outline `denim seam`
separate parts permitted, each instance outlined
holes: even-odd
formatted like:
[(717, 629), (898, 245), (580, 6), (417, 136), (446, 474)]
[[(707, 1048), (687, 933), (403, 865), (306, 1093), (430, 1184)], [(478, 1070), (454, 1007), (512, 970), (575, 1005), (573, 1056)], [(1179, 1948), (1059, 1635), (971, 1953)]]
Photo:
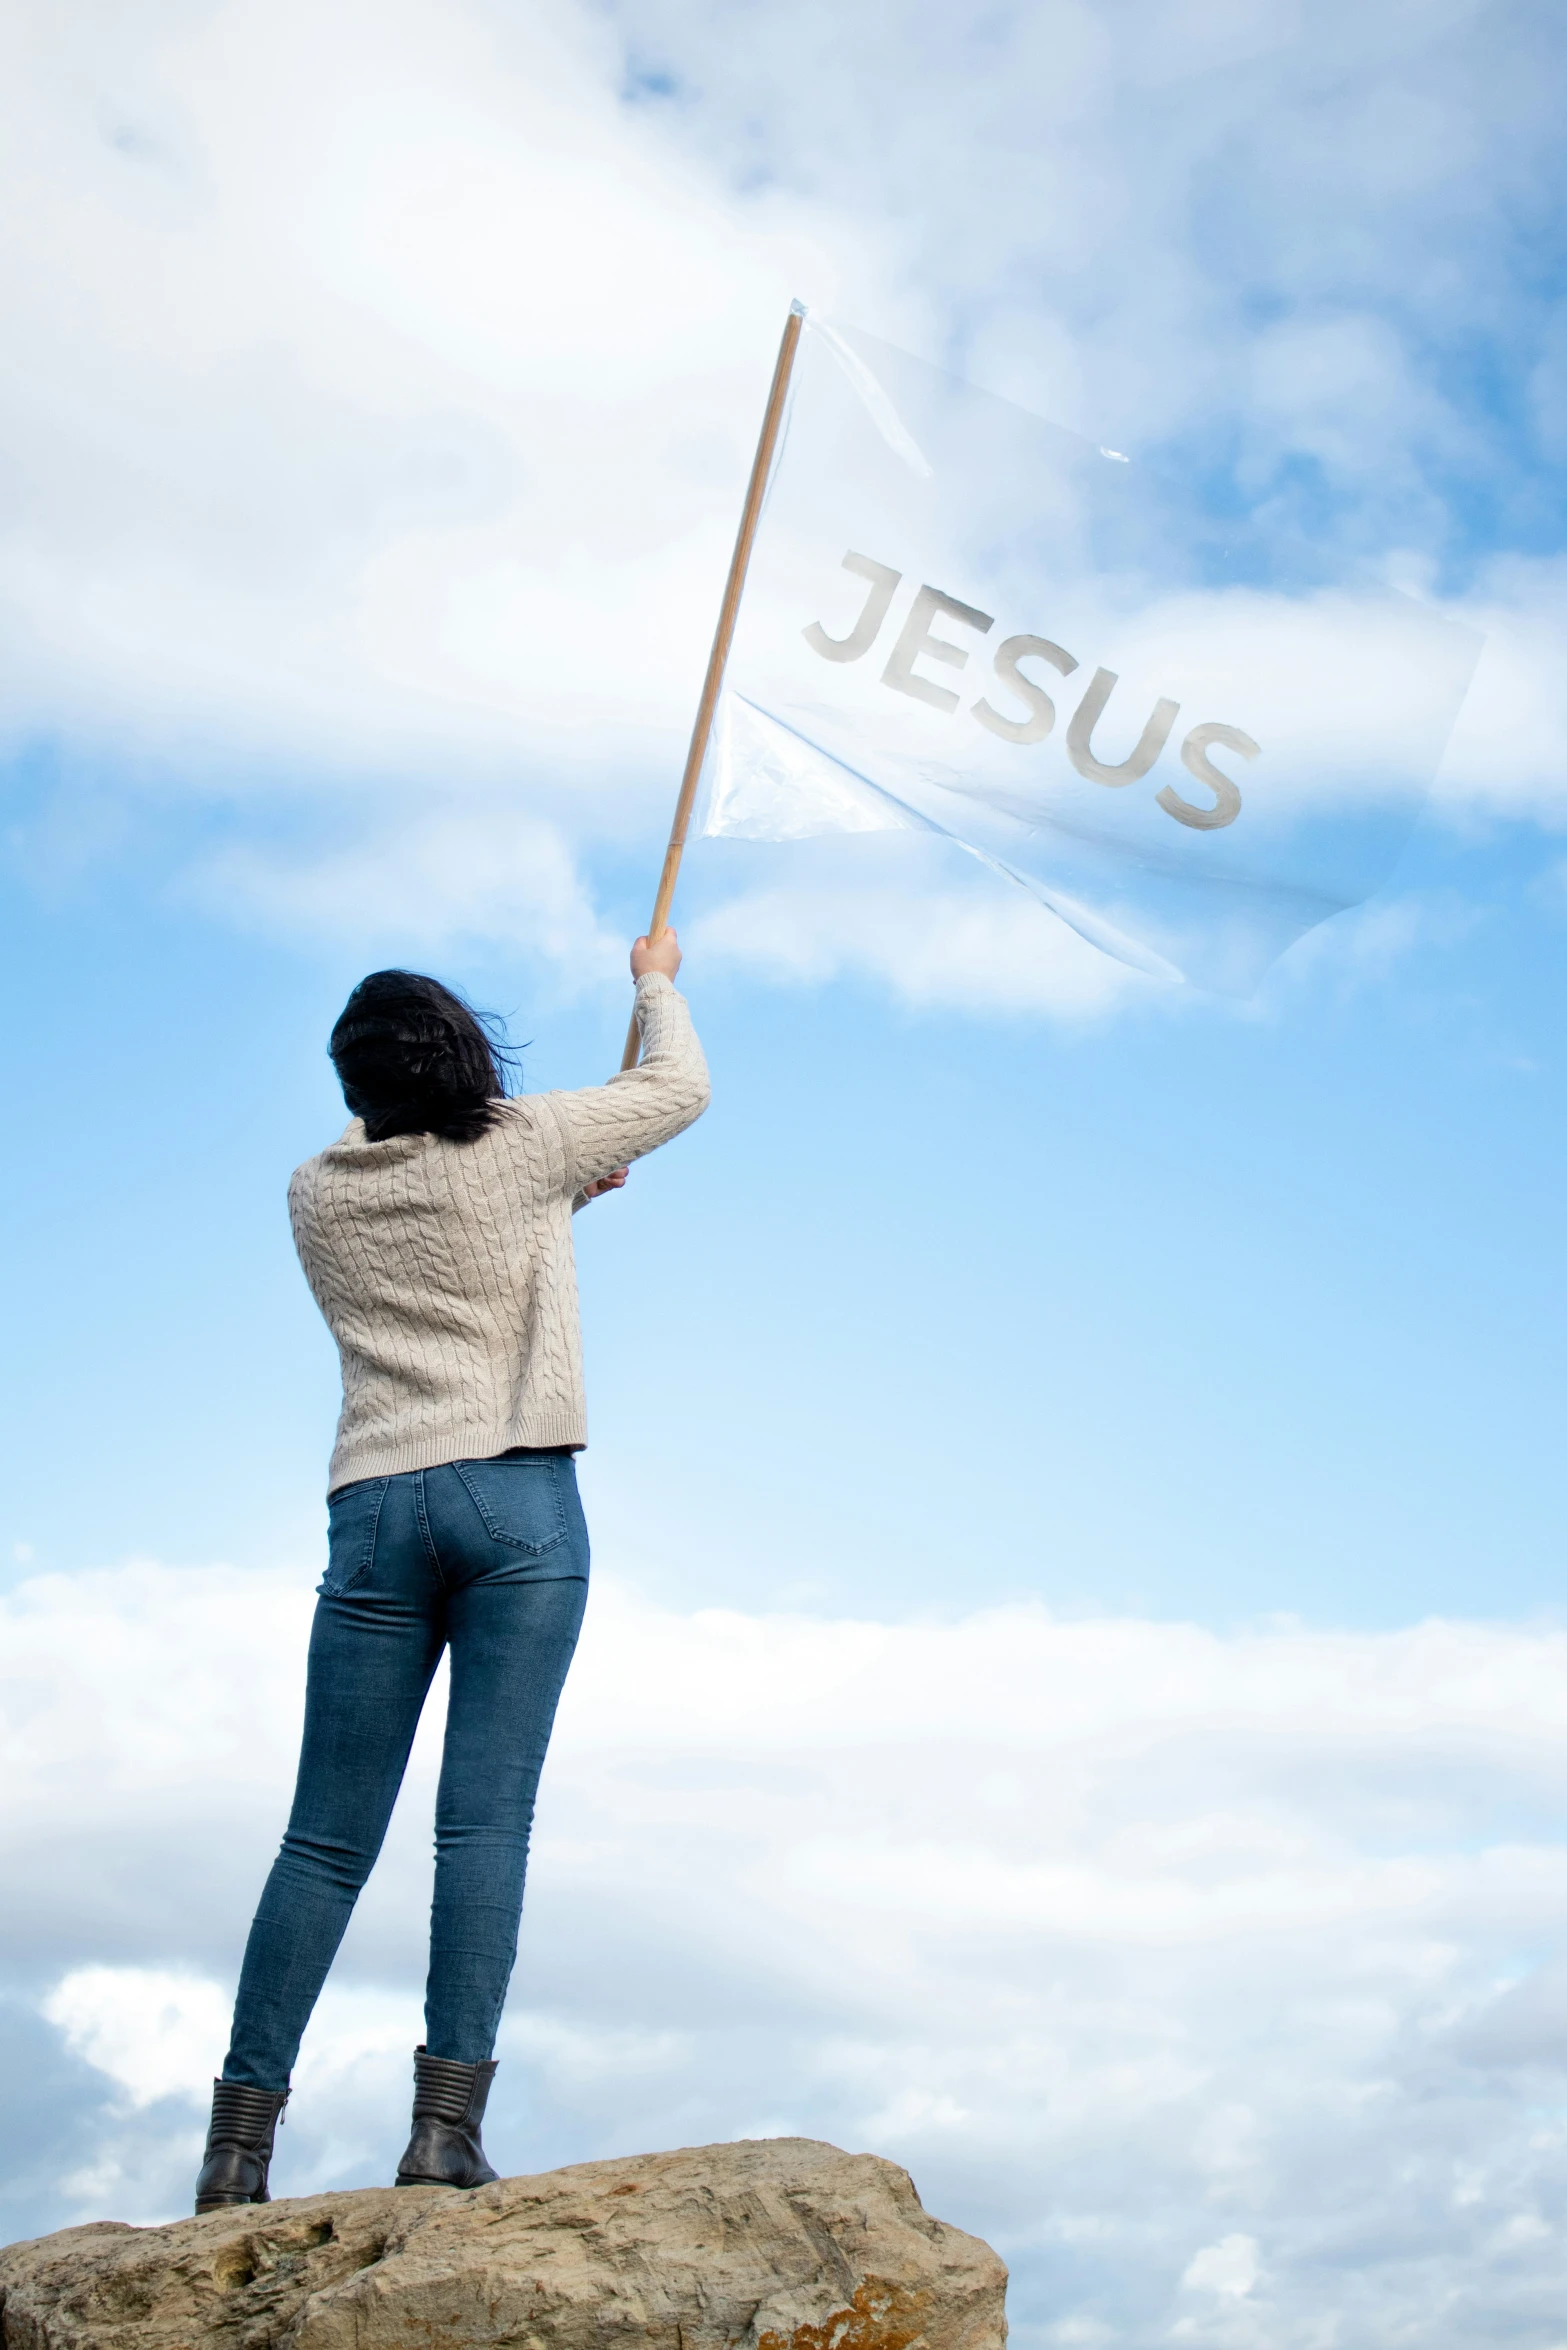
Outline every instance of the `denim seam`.
[(413, 1473), (413, 1493), (416, 1519), (420, 1532), (422, 1545), (439, 1587), (445, 1592), (449, 1587), (429, 1523), (426, 1498), (426, 1471), (422, 1469)]

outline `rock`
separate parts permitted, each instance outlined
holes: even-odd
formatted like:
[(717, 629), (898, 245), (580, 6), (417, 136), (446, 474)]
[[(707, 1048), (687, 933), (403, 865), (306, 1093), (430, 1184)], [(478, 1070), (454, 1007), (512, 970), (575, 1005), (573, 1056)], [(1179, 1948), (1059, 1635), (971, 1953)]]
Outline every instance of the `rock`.
[(776, 2138), (583, 2164), (462, 2194), (443, 2189), (370, 2190), (279, 2201), (140, 2230), (111, 2223), (80, 2227), (0, 2251), (0, 2338), (5, 2350), (368, 2350), (598, 2350), (635, 2343), (667, 2350), (1001, 2350), (1006, 2269), (986, 2244), (925, 2214), (908, 2174), (889, 2162), (804, 2139)]

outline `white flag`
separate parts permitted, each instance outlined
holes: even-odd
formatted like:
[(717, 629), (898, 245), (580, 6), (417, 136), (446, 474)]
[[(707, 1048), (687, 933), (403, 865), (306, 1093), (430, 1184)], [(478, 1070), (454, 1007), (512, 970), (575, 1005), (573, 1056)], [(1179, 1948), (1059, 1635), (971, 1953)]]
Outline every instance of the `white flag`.
[(1026, 886), (1094, 943), (1131, 965), (1243, 995), (1304, 930), (1365, 897), (1387, 874), (1432, 781), (1482, 641), (1413, 599), (1334, 571), (1325, 552), (1285, 545), (1255, 522), (1217, 520), (1174, 483), (858, 332), (807, 317), (707, 764), (699, 832), (761, 840), (913, 827), (945, 834)]

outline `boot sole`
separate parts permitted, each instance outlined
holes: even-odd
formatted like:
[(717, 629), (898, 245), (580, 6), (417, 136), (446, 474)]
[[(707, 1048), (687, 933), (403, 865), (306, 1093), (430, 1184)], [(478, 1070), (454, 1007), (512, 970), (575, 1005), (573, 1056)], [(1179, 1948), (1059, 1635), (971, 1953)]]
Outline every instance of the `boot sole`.
[(496, 2182), (492, 2180), (477, 2181), (464, 2185), (450, 2180), (418, 2175), (407, 2175), (399, 2173), (394, 2183), (398, 2187), (421, 2185), (439, 2186), (455, 2192), (475, 2192), (479, 2186)]

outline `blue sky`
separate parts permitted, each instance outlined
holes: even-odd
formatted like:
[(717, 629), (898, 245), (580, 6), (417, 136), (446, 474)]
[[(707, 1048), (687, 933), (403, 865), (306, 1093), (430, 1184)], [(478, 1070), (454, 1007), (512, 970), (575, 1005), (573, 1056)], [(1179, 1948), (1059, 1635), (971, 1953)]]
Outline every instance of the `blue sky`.
[[(1387, 889), (1295, 948), (1246, 1006), (1130, 976), (957, 854), (912, 838), (692, 850), (678, 907), (714, 1109), (578, 1227), (593, 1440), (583, 1468), (601, 1587), (553, 1767), (495, 2111), (507, 2169), (762, 2129), (800, 2128), (908, 2161), (933, 2207), (1002, 2244), (1029, 2344), (1503, 2342), (1560, 2350), (1558, 2227), (1567, 2196), (1562, 1969), (1562, 988), (1567, 932), (1561, 27), (1548, 7), (1157, 0), (1038, 7), (539, 5), (141, 0), (109, 10), (17, 9), (2, 31), (10, 202), (0, 277), (14, 359), (0, 394), (0, 723), (9, 1259), (0, 1703), (12, 1758), (0, 2015), (28, 2111), (50, 2082), (51, 2165), (0, 2162), (0, 2234), (178, 2212), (248, 1910), (284, 1807), (335, 1397), (332, 1356), (291, 1258), (285, 1179), (341, 1123), (323, 1040), (350, 984), (379, 962), (431, 967), (509, 1017), (530, 1087), (593, 1082), (619, 1058), (625, 942), (644, 918), (772, 350), (794, 293), (1396, 577), (1487, 632), (1483, 664), (1426, 814)], [(426, 1891), (427, 1753), (301, 2072), (282, 2189), (372, 2183), (396, 2154)]]
[[(1341, 965), (1281, 971), (1260, 1005), (1148, 1000), (1085, 1025), (894, 1004), (865, 979), (778, 986), (693, 964), (689, 985), (719, 1080), (713, 1115), (579, 1231), (595, 1436), (585, 1471), (615, 1544), (670, 1601), (950, 1612), (1031, 1592), (1068, 1611), (1103, 1605), (1227, 1624), (1280, 1612), (1325, 1625), (1391, 1625), (1431, 1612), (1515, 1616), (1559, 1607), (1561, 1332), (1542, 1305), (1561, 1269), (1559, 1045), (1553, 1029), (1567, 935), (1537, 842), (1451, 840), (1429, 825)], [(267, 1564), (319, 1541), (321, 1452), (335, 1411), (334, 1360), (294, 1268), (281, 1194), (288, 1170), (339, 1116), (321, 1037), (364, 959), (287, 950), (160, 905), (159, 875), (115, 871), (43, 895), (14, 885), (7, 931), (19, 992), (51, 973), (19, 1079), (49, 1114), (10, 1177), (29, 1341), (8, 1364), (10, 1538), (34, 1565), (75, 1569), (124, 1553)], [(579, 1081), (613, 1062), (619, 993), (529, 1018), (517, 959), (458, 950), (440, 968), (510, 1011), (531, 1085)], [(693, 936), (738, 862), (811, 868), (810, 850), (696, 850), (688, 890)], [(999, 884), (955, 870), (948, 885), (979, 907)], [(861, 872), (889, 856), (881, 840), (851, 844)], [(84, 1065), (98, 1138), (81, 1123)]]

